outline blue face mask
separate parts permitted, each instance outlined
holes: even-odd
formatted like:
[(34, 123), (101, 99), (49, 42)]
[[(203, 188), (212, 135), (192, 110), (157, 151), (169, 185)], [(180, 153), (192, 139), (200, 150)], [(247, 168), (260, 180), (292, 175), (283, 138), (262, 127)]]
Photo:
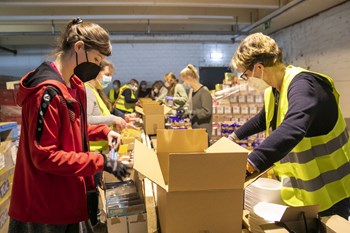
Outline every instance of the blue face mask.
[(99, 81), (100, 86), (104, 89), (110, 84), (112, 80), (112, 76), (108, 76), (104, 75), (102, 77), (102, 81)]

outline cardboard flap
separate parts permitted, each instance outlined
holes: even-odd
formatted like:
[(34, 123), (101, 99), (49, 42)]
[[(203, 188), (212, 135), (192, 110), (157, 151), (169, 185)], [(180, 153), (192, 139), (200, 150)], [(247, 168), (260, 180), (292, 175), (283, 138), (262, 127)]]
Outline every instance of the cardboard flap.
[(172, 109), (172, 108), (169, 107), (165, 105), (163, 105), (164, 107), (164, 115), (166, 115), (173, 110)]
[(143, 109), (139, 106), (135, 106), (135, 111), (143, 115), (145, 115)]
[(245, 177), (245, 169), (241, 169), (245, 166), (247, 158), (247, 153), (236, 153), (232, 152), (230, 153), (204, 153), (170, 154), (169, 163), (169, 191), (188, 191), (209, 190), (232, 189), (243, 189), (243, 185)]
[(302, 214), (302, 212), (304, 212), (306, 219), (315, 219), (317, 216), (319, 210), (319, 206), (317, 205), (311, 205), (309, 206), (291, 207), (287, 207), (285, 211), (282, 216), (280, 221), (283, 222), (294, 221), (301, 220), (303, 219)]
[(145, 176), (164, 189), (167, 190), (167, 186), (165, 183), (160, 166), (157, 155), (156, 154), (152, 149), (150, 149), (142, 143), (137, 140), (135, 140), (134, 155), (134, 169), (136, 170)]
[(157, 129), (157, 153), (175, 153), (198, 152), (203, 152), (208, 146), (208, 137), (205, 129), (195, 129), (181, 130), (161, 129)]
[(232, 141), (225, 137), (223, 137), (221, 138), (207, 149), (205, 150), (207, 153), (230, 152), (247, 153), (248, 155), (249, 151), (248, 150)]

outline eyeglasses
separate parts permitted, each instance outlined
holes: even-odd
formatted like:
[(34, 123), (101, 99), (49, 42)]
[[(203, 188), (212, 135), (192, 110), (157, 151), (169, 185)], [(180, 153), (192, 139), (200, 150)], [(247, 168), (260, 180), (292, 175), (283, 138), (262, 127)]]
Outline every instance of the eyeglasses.
[(240, 78), (244, 80), (245, 81), (249, 80), (248, 79), (247, 75), (245, 73), (247, 72), (248, 68), (240, 75)]

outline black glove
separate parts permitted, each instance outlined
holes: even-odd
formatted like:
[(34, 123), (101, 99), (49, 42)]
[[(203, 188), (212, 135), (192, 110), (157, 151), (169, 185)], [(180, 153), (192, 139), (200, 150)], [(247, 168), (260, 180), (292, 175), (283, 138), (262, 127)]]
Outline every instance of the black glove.
[(104, 171), (108, 172), (112, 174), (118, 178), (118, 179), (122, 181), (124, 180), (122, 179), (131, 174), (127, 171), (131, 168), (121, 162), (116, 160), (113, 160), (106, 156), (107, 155), (102, 154), (104, 158)]

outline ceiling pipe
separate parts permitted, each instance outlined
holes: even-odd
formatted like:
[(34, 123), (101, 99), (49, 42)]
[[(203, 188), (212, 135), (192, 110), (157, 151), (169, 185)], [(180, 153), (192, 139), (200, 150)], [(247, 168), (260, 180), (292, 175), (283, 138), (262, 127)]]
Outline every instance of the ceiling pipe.
[(0, 46), (0, 49), (5, 51), (13, 53), (15, 55), (17, 55), (17, 50), (10, 49), (2, 46)]
[[(284, 13), (294, 7), (305, 1), (306, 0), (295, 0), (291, 2), (290, 2), (284, 6), (274, 11), (270, 14), (264, 17), (252, 24), (246, 27), (240, 30), (246, 34), (249, 34), (250, 31), (263, 24)], [(237, 34), (233, 36), (233, 40), (242, 35)]]

